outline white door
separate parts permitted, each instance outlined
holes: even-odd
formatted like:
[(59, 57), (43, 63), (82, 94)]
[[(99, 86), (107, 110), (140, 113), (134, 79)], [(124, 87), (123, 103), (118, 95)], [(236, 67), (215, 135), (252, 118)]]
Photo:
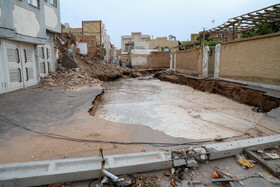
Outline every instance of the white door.
[(47, 66), (48, 70), (48, 73), (52, 71), (53, 67), (52, 69), (52, 60), (51, 49), (50, 45), (45, 45), (46, 57)]
[[(4, 40), (2, 47), (2, 54), (4, 58), (0, 58), (1, 59), (0, 63), (0, 67), (3, 71), (0, 70), (0, 91), (6, 92), (7, 91), (11, 91), (36, 84), (37, 83), (36, 76), (35, 56), (34, 49), (34, 45), (30, 44), (22, 44), (15, 42)], [(3, 80), (5, 88), (1, 90), (2, 82)], [(1, 68), (1, 62), (2, 62), (2, 68)]]
[(23, 88), (23, 81), (22, 68), (20, 54), (20, 45), (14, 42), (3, 42), (4, 59), (4, 63), (6, 75), (6, 79), (7, 87), (6, 86), (7, 91), (8, 91), (17, 90), (15, 89)]
[(38, 45), (37, 49), (38, 51), (39, 66), (40, 68), (40, 76), (43, 77), (47, 76), (49, 71), (48, 66), (49, 68), (47, 58), (47, 51), (45, 45)]
[(27, 87), (36, 84), (36, 70), (35, 61), (34, 46), (32, 45), (23, 45), (21, 48), (21, 57), (23, 74), (24, 80), (23, 78), (24, 86), (25, 87)]
[(4, 71), (4, 67), (2, 55), (2, 48), (0, 45), (0, 93), (4, 93), (5, 91), (5, 86)]

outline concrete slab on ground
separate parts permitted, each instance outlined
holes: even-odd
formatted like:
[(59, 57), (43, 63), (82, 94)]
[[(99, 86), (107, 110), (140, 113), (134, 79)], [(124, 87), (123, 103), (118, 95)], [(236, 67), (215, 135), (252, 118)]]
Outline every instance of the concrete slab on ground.
[[(154, 130), (146, 126), (126, 124), (107, 121), (89, 115), (88, 111), (92, 106), (92, 102), (96, 95), (100, 93), (103, 88), (99, 85), (95, 85), (91, 87), (81, 87), (74, 89), (64, 89), (59, 87), (45, 88), (38, 88), (24, 89), (9, 93), (0, 95), (0, 114), (17, 123), (21, 126), (30, 128), (39, 131), (58, 134), (76, 138), (95, 140), (133, 142), (137, 141), (158, 142), (185, 142), (190, 140), (170, 137), (159, 131)], [(157, 151), (160, 148), (149, 145), (123, 145), (99, 143), (74, 142), (63, 140), (59, 140), (41, 136), (10, 125), (2, 118), (0, 118), (0, 164), (7, 163), (48, 160), (54, 159), (75, 158), (86, 157), (98, 155), (100, 147), (103, 147), (105, 155), (120, 154), (135, 152)]]

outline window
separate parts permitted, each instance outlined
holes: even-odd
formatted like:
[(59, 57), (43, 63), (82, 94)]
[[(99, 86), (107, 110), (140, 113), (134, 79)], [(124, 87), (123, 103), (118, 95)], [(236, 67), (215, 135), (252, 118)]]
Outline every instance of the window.
[(28, 4), (29, 4), (35, 7), (39, 8), (39, 0), (28, 0)]
[(50, 0), (50, 4), (54, 5), (53, 6), (57, 7), (57, 0)]

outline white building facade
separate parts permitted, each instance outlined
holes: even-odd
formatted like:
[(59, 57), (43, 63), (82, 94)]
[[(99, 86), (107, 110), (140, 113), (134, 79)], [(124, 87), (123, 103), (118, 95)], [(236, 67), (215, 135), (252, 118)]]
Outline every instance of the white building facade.
[(60, 4), (59, 0), (0, 0), (0, 93), (3, 93), (34, 85), (40, 82), (40, 77), (44, 77), (51, 71), (55, 71), (56, 67), (55, 42), (55, 33), (61, 33), (60, 8)]

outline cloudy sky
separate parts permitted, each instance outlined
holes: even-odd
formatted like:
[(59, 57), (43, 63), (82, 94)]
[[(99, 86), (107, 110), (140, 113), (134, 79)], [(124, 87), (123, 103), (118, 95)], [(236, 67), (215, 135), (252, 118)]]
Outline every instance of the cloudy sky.
[(280, 3), (280, 0), (77, 0), (61, 0), (61, 19), (62, 23), (68, 22), (72, 28), (81, 27), (81, 21), (92, 20), (102, 20), (111, 38), (111, 43), (120, 48), (121, 44), (121, 35), (127, 35), (133, 32), (140, 32), (156, 37), (161, 37), (171, 35), (171, 34), (176, 36), (178, 40), (183, 41), (190, 40), (190, 33), (197, 33), (205, 28), (208, 29), (213, 27), (213, 23), (212, 20), (215, 20), (214, 27), (224, 23), (230, 18), (234, 17), (256, 10), (275, 4)]

